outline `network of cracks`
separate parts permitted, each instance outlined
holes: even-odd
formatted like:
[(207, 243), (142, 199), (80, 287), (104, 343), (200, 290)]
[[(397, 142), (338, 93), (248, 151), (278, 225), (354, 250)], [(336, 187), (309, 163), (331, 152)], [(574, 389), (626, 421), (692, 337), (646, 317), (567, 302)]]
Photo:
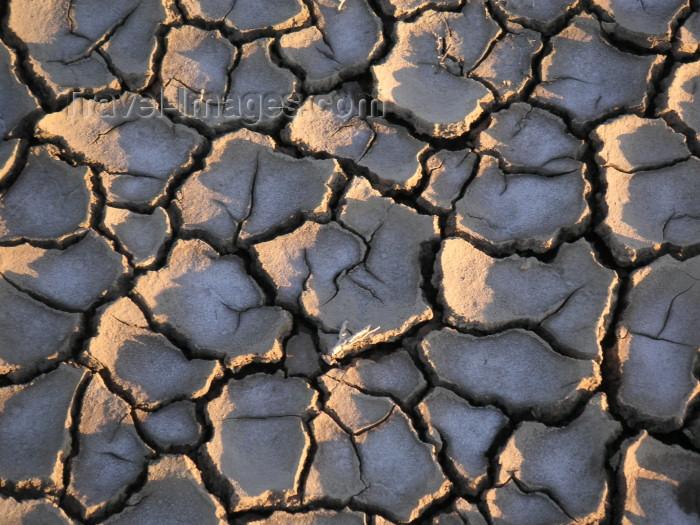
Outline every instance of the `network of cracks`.
[(9, 0), (0, 13), (0, 522), (12, 524), (352, 524), (429, 523), (445, 525), (700, 524), (700, 97), (700, 4), (689, 0), (131, 0)]

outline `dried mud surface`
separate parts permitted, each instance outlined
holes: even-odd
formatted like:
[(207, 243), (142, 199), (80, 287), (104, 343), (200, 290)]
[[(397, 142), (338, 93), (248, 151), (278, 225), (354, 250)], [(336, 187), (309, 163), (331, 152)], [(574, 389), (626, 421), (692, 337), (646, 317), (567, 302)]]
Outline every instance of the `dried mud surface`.
[[(700, 18), (697, 0), (66, 0), (8, 0), (0, 4), (0, 520), (6, 525), (133, 524), (435, 525), (700, 524)], [(261, 99), (237, 113), (209, 111), (225, 100), (245, 100), (255, 93), (289, 103), (274, 115)]]

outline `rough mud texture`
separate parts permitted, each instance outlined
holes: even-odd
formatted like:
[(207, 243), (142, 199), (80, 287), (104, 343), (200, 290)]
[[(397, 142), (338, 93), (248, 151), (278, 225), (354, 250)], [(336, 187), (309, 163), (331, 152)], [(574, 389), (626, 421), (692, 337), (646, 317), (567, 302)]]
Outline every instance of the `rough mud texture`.
[(690, 404), (700, 390), (700, 384), (694, 373), (697, 368), (697, 348), (700, 343), (700, 311), (697, 307), (700, 300), (700, 257), (681, 262), (665, 255), (647, 266), (632, 273), (631, 280), (633, 287), (628, 295), (616, 334), (620, 385), (617, 394), (621, 411), (628, 419), (646, 422), (649, 428), (677, 429), (682, 426)]
[(668, 48), (678, 19), (689, 11), (690, 4), (689, 0), (667, 0), (663, 2), (642, 2), (641, 9), (638, 1), (634, 0), (593, 0), (593, 5), (600, 14), (605, 30), (621, 40), (647, 48)]
[(249, 125), (265, 129), (271, 129), (282, 115), (271, 116), (252, 122), (245, 111), (237, 111), (234, 107), (225, 108), (224, 101), (229, 100), (241, 100), (247, 106), (250, 102), (250, 94), (265, 93), (265, 100), (285, 100), (295, 93), (297, 79), (291, 72), (274, 64), (271, 55), (272, 38), (263, 38), (243, 45), (239, 51), (229, 41), (216, 31), (204, 31), (188, 25), (171, 30), (166, 41), (167, 51), (163, 59), (161, 72), (166, 103), (195, 121), (214, 129), (231, 128), (243, 122)]
[(253, 38), (261, 33), (278, 32), (303, 26), (309, 20), (309, 10), (302, 0), (227, 0), (221, 1), (199, 0), (184, 0), (178, 5), (186, 19), (192, 22), (202, 22), (210, 24), (221, 24), (228, 30), (240, 36)]
[(575, 130), (582, 130), (614, 111), (644, 112), (650, 104), (651, 80), (664, 58), (660, 55), (639, 55), (624, 52), (607, 41), (603, 34), (600, 21), (590, 15), (579, 15), (572, 19), (568, 26), (550, 40), (551, 48), (541, 63), (542, 82), (535, 87), (532, 96), (533, 100), (553, 109), (567, 113)]
[(438, 302), (444, 308), (443, 319), (449, 325), (465, 330), (473, 329), (491, 331), (520, 326), (541, 331), (554, 341), (560, 352), (570, 357), (598, 360), (602, 358), (601, 341), (609, 325), (618, 279), (616, 273), (596, 260), (592, 246), (582, 239), (572, 244), (563, 244), (554, 259), (547, 264), (535, 258), (515, 255), (505, 258), (492, 258), (461, 238), (451, 237), (442, 242), (436, 261), (433, 284), (438, 290)]
[(437, 218), (419, 214), (411, 208), (384, 197), (370, 186), (366, 179), (356, 177), (351, 181), (342, 197), (338, 221), (325, 224), (308, 222), (294, 232), (257, 245), (253, 248), (258, 265), (277, 290), (277, 300), (282, 306), (299, 312), (318, 323), (321, 348), (330, 362), (341, 359), (378, 343), (395, 340), (416, 325), (433, 317), (433, 312), (423, 293), (420, 259), (422, 245), (437, 240)]
[(514, 505), (510, 495), (499, 495), (503, 485), (512, 484), (517, 486), (532, 498), (542, 498), (551, 501), (566, 516), (574, 522), (595, 523), (603, 520), (609, 488), (605, 469), (606, 447), (621, 433), (621, 424), (613, 419), (607, 412), (607, 402), (604, 394), (596, 394), (585, 407), (583, 413), (565, 427), (550, 427), (538, 422), (524, 422), (517, 427), (505, 446), (498, 460), (497, 486), (486, 495), (489, 506), (497, 509)]
[(126, 489), (137, 480), (143, 469), (151, 451), (140, 439), (134, 425), (128, 404), (123, 400), (108, 390), (100, 377), (95, 376), (85, 391), (78, 429), (81, 437), (78, 454), (70, 461), (71, 479), (66, 492), (67, 501), (75, 502), (83, 516), (90, 518), (102, 513), (109, 506), (124, 497)]
[(148, 311), (156, 327), (171, 334), (175, 340), (184, 342), (194, 355), (205, 358), (223, 358), (227, 366), (236, 367), (253, 362), (273, 362), (282, 359), (281, 341), (291, 330), (291, 316), (281, 308), (265, 305), (263, 292), (252, 277), (246, 273), (243, 260), (234, 255), (220, 256), (211, 246), (200, 240), (179, 240), (174, 244), (166, 264), (162, 269), (149, 272), (138, 279), (133, 291)]
[(263, 525), (653, 525), (700, 524), (700, 5), (696, 0), (8, 0), (0, 3), (0, 524), (17, 525)]
[(376, 80), (375, 94), (387, 104), (389, 110), (408, 120), (420, 132), (440, 137), (454, 137), (464, 133), (484, 112), (486, 106), (493, 101), (494, 97), (491, 91), (479, 81), (469, 77), (469, 73), (479, 64), (501, 31), (498, 24), (489, 14), (484, 4), (478, 0), (467, 2), (459, 12), (440, 12), (427, 10), (412, 22), (399, 22), (395, 24), (396, 43), (384, 60), (371, 69)]
[(299, 72), (303, 76), (305, 89), (309, 92), (322, 92), (328, 90), (339, 81), (358, 74), (366, 70), (372, 60), (376, 58), (383, 46), (382, 21), (366, 0), (357, 0), (350, 2), (339, 0), (309, 0), (314, 24), (295, 32), (286, 33), (279, 38), (279, 52), (283, 62)]
[[(268, 237), (302, 219), (329, 220), (331, 213), (329, 200), (346, 179), (337, 162), (332, 160), (296, 159), (275, 151), (275, 142), (269, 137), (242, 130), (213, 141), (211, 154), (206, 158), (206, 169), (194, 174), (181, 187), (174, 202), (182, 221), (181, 230), (201, 234), (219, 248), (236, 243), (249, 244), (261, 238)], [(232, 165), (236, 169), (232, 177)]]
[(700, 464), (698, 456), (676, 445), (667, 445), (651, 436), (645, 430), (638, 435), (628, 439), (622, 445), (619, 473), (622, 492), (625, 496), (625, 505), (622, 511), (622, 523), (627, 524), (637, 523), (646, 524), (655, 523), (668, 520), (680, 523), (692, 523), (699, 510), (695, 491), (698, 481), (698, 471)]
[[(370, 116), (365, 118), (355, 112), (344, 114), (334, 113), (327, 118), (319, 119), (318, 115), (323, 113), (324, 104), (331, 104), (336, 107), (357, 108), (356, 101), (353, 97), (354, 92), (344, 93), (333, 92), (325, 97), (318, 96), (312, 101), (304, 103), (299, 110), (299, 114), (283, 132), (285, 139), (297, 146), (306, 153), (321, 153), (331, 155), (337, 158), (350, 160), (369, 171), (368, 176), (386, 189), (413, 189), (420, 181), (422, 176), (421, 159), (428, 149), (428, 145), (412, 136), (405, 127), (391, 124), (384, 119)], [(355, 91), (357, 86), (349, 86)]]
[(598, 229), (620, 264), (626, 264), (649, 260), (669, 246), (686, 252), (697, 249), (700, 244), (700, 178), (698, 172), (700, 161), (692, 156), (686, 144), (686, 137), (670, 128), (662, 119), (644, 119), (631, 114), (608, 122), (596, 128), (592, 135), (593, 142), (598, 145), (596, 159), (600, 167), (601, 180), (606, 187), (603, 203), (607, 210), (607, 217)]

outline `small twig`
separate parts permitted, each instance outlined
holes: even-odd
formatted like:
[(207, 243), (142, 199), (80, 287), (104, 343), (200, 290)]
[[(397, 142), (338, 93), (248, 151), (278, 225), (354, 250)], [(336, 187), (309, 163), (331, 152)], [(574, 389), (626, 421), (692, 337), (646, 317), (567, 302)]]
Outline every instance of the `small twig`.
[(337, 342), (330, 350), (328, 355), (323, 358), (331, 364), (344, 357), (345, 357), (345, 351), (349, 349), (378, 331), (380, 328), (379, 326), (372, 328), (370, 324), (353, 335), (347, 328), (348, 321), (346, 319), (342, 324), (338, 334), (338, 338)]

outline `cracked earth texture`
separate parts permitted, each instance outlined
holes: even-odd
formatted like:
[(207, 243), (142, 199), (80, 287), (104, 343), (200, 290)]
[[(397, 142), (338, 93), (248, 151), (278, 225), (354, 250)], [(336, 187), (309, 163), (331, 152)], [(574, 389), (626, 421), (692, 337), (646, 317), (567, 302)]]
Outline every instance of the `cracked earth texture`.
[[(434, 525), (700, 524), (700, 94), (700, 0), (40, 0), (3, 0), (0, 8), (0, 525), (135, 524)], [(218, 103), (260, 93), (292, 104), (273, 115), (252, 99), (257, 114), (215, 112)]]

